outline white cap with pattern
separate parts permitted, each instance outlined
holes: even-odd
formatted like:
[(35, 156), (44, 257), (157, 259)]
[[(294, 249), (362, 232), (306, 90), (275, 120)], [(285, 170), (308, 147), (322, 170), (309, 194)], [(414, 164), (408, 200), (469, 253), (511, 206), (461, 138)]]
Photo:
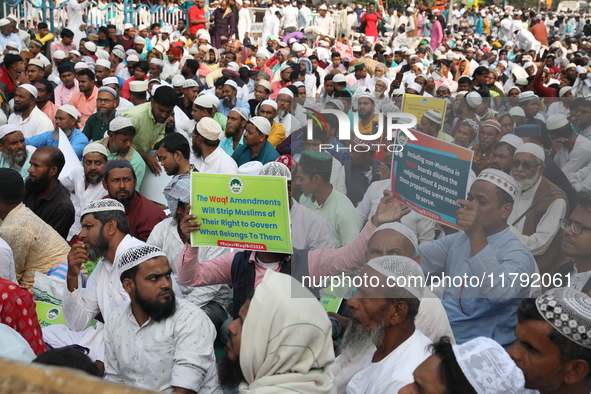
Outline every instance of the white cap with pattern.
[(161, 249), (157, 247), (152, 245), (144, 244), (145, 245), (137, 246), (133, 247), (127, 250), (119, 257), (117, 267), (118, 275), (120, 275), (126, 271), (135, 267), (148, 260), (158, 257), (166, 257), (166, 256)]
[(118, 200), (110, 199), (104, 199), (98, 200), (91, 202), (84, 207), (81, 214), (81, 218), (90, 213), (102, 212), (111, 211), (120, 211), (125, 212), (125, 207)]
[(423, 271), (417, 262), (407, 257), (401, 256), (389, 255), (372, 259), (366, 265), (379, 273), (387, 277), (391, 277), (395, 279), (392, 283), (406, 290), (420, 300), (423, 297), (425, 280)]

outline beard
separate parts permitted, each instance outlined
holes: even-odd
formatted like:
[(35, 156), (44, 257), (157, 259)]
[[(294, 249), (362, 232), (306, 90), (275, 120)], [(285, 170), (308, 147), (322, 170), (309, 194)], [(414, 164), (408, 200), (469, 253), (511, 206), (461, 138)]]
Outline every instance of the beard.
[(107, 123), (111, 118), (115, 112), (115, 110), (108, 111), (106, 110), (97, 110), (96, 115), (98, 120), (103, 124)]
[(91, 245), (88, 250), (88, 255), (89, 261), (96, 261), (103, 257), (107, 253), (109, 249), (109, 245), (107, 241), (104, 236), (103, 230), (104, 224), (101, 227), (96, 245), (93, 246)]
[[(14, 112), (15, 114), (20, 116), (21, 115), (31, 107), (31, 105), (17, 105), (15, 102), (14, 107)], [(35, 105), (34, 103), (33, 105)]]
[(126, 207), (128, 207), (130, 206), (132, 201), (135, 194), (135, 189), (133, 192), (126, 197), (115, 197), (116, 200)]
[(192, 146), (194, 154), (194, 155), (196, 158), (200, 158), (203, 157), (203, 152), (202, 148), (198, 145), (194, 143), (193, 142)]
[(236, 388), (239, 384), (245, 380), (243, 373), (240, 366), (240, 362), (239, 358), (235, 361), (230, 360), (226, 353), (220, 360), (217, 366), (218, 371), (218, 375), (220, 386), (225, 389), (232, 389)]
[(231, 138), (238, 134), (238, 129), (230, 126), (226, 124), (225, 135), (227, 138)]
[(90, 185), (97, 185), (102, 182), (103, 178), (104, 178), (104, 174), (100, 174), (97, 172), (93, 172), (95, 173), (90, 173), (86, 174), (85, 172), (85, 181)]
[(28, 194), (32, 194), (37, 195), (41, 193), (47, 189), (51, 182), (48, 172), (47, 172), (40, 177), (36, 179), (31, 179), (30, 176), (26, 179), (25, 185), (25, 189)]
[(173, 294), (164, 301), (157, 300), (152, 302), (147, 300), (136, 287), (135, 296), (135, 300), (140, 308), (154, 321), (158, 322), (171, 316), (175, 313), (176, 309), (176, 302), (174, 294), (170, 288), (164, 288), (160, 292), (169, 291)]
[[(28, 151), (24, 148), (19, 148), (10, 153), (7, 149), (3, 153), (4, 158), (11, 168), (14, 168), (20, 170), (25, 163), (28, 157)], [(20, 155), (18, 155), (22, 152), (25, 152)]]
[(373, 346), (378, 347), (382, 342), (384, 335), (384, 327), (383, 323), (378, 324), (369, 332), (365, 331), (362, 327), (355, 325), (351, 321), (348, 326), (340, 346), (340, 357), (343, 357), (345, 364), (349, 363), (368, 348), (373, 345)]
[(223, 100), (224, 104), (227, 108), (234, 108), (236, 104), (237, 100), (238, 99), (234, 96), (229, 99), (230, 100), (225, 99)]
[(383, 94), (383, 92), (379, 92), (376, 90), (374, 90), (373, 94), (375, 98), (381, 98)]
[(537, 172), (532, 178), (529, 178), (523, 181), (519, 181), (517, 182), (521, 191), (523, 192), (528, 190), (532, 188), (537, 182), (540, 176)]
[(165, 126), (165, 134), (170, 134), (175, 133), (175, 124), (174, 122), (170, 123), (167, 122)]
[(278, 119), (282, 120), (283, 119), (286, 117), (289, 112), (290, 111), (286, 111), (280, 110), (278, 112)]

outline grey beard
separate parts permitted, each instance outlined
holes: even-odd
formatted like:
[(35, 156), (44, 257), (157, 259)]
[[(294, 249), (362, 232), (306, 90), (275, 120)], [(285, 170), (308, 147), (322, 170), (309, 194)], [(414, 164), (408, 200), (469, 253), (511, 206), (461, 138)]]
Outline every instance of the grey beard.
[(289, 115), (289, 111), (285, 111), (279, 110), (277, 115), (279, 120), (280, 120), (284, 119), (287, 115), (288, 113)]
[(238, 99), (234, 96), (228, 101), (229, 100), (224, 100), (224, 104), (227, 108), (231, 108), (230, 109), (235, 107), (237, 100)]
[(97, 119), (103, 124), (107, 123), (111, 118), (115, 112), (115, 110), (111, 111), (107, 111), (99, 110), (96, 113)]
[(530, 189), (536, 184), (539, 179), (539, 173), (536, 173), (533, 177), (528, 179), (524, 181), (518, 182), (519, 187), (521, 191), (522, 192), (526, 191)]
[[(70, 138), (71, 134), (72, 134), (73, 130), (66, 128), (62, 128), (61, 130), (63, 131), (67, 138)], [(52, 139), (56, 141), (59, 141), (59, 129), (55, 130), (54, 130), (52, 134)]]
[(351, 321), (345, 333), (340, 346), (340, 357), (342, 357), (345, 365), (349, 363), (360, 354), (365, 352), (366, 349), (372, 346), (378, 347), (380, 346), (384, 336), (384, 324), (379, 324), (373, 328), (369, 333), (359, 326), (354, 325)]
[(6, 161), (9, 165), (12, 168), (20, 170), (23, 166), (27, 159), (28, 155), (28, 152), (25, 148), (25, 154), (19, 157), (13, 154), (9, 153), (8, 152), (8, 151), (3, 152), (3, 155)]

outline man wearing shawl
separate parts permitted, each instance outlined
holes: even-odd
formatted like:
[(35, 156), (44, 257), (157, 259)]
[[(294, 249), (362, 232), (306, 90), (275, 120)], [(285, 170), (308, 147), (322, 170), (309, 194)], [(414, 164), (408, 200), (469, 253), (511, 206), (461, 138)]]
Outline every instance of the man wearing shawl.
[(222, 0), (219, 7), (213, 13), (210, 19), (210, 22), (214, 22), (213, 32), (211, 36), (211, 42), (213, 47), (217, 48), (221, 48), (221, 37), (224, 36), (228, 38), (234, 36), (236, 27), (234, 15), (226, 0)]
[(218, 374), (222, 387), (234, 389), (237, 385), (240, 393), (258, 394), (286, 392), (296, 392), (310, 394), (335, 393), (334, 377), (328, 367), (334, 360), (331, 324), (325, 311), (313, 295), (291, 276), (267, 269), (252, 298), (246, 302), (240, 310), (239, 317), (228, 326), (229, 334), (226, 354), (218, 366)]

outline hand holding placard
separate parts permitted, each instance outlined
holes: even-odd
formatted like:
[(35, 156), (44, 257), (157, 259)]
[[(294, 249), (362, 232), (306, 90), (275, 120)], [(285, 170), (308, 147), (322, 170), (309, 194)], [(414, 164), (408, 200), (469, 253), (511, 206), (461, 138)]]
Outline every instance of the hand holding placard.
[(200, 231), (201, 222), (195, 220), (198, 216), (190, 214), (191, 205), (187, 204), (185, 208), (184, 216), (180, 223), (180, 227), (182, 232), (187, 238), (188, 242), (190, 242), (191, 233), (195, 231)]

